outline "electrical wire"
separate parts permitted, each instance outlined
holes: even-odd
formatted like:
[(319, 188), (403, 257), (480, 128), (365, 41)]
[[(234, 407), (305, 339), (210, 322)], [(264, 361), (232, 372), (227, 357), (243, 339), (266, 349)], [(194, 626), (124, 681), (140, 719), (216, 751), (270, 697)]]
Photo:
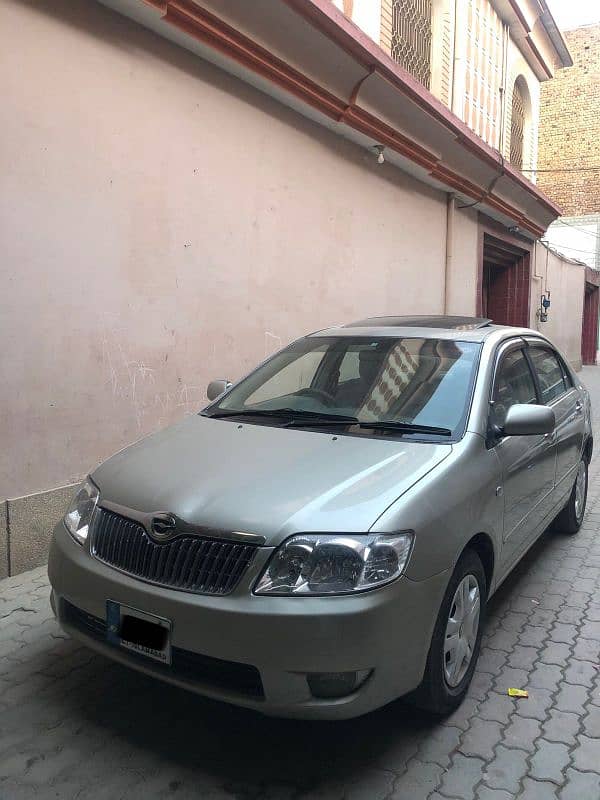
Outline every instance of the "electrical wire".
[(600, 165), (596, 166), (586, 167), (564, 168), (534, 169), (521, 169), (521, 172), (526, 173), (570, 173), (594, 171), (600, 171)]
[(569, 227), (580, 232), (598, 239), (599, 235), (597, 234), (579, 227), (571, 223), (565, 221), (561, 218), (557, 218), (556, 222)]
[(541, 240), (542, 242), (550, 247), (563, 249), (581, 253), (589, 255), (594, 255), (598, 252), (596, 249), (590, 250), (585, 250), (569, 246), (571, 245), (553, 243), (547, 240)]

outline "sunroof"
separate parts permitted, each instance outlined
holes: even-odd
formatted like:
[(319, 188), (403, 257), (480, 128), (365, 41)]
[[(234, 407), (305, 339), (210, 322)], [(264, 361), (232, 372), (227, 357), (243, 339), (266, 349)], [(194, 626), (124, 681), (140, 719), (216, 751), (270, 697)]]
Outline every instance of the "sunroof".
[(344, 327), (411, 327), (438, 328), (460, 330), (473, 330), (484, 327), (490, 324), (492, 320), (485, 318), (462, 316), (420, 315), (413, 316), (387, 316), (370, 318), (348, 324)]

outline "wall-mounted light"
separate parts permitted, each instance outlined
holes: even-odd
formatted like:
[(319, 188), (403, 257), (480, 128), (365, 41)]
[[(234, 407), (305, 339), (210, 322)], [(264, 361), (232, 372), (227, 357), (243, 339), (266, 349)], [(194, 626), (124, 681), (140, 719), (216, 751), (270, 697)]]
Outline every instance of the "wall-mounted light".
[(540, 306), (537, 312), (537, 316), (540, 322), (548, 322), (548, 310), (551, 304), (550, 297), (550, 290), (541, 295), (540, 300)]
[(384, 150), (385, 149), (383, 145), (374, 145), (373, 149), (376, 155), (378, 164), (382, 165), (385, 161)]

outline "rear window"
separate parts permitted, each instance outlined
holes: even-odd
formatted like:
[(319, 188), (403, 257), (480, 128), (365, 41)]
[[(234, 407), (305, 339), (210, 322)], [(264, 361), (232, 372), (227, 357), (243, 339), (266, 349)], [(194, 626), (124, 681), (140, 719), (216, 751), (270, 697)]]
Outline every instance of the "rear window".
[(528, 351), (539, 382), (541, 394), (541, 399), (544, 404), (550, 403), (565, 394), (569, 387), (566, 382), (564, 369), (555, 353), (549, 349), (532, 346)]

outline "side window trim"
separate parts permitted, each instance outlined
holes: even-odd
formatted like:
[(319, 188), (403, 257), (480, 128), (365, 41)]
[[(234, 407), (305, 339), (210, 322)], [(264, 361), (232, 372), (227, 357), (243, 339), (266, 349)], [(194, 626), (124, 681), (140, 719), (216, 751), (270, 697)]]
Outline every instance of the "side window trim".
[(504, 360), (508, 355), (516, 350), (522, 351), (523, 355), (527, 362), (535, 389), (537, 402), (540, 403), (540, 391), (536, 376), (526, 352), (528, 347), (528, 342), (522, 337), (502, 341), (497, 347), (494, 358), (494, 365), (491, 379), (488, 391), (487, 428), (488, 433), (486, 441), (488, 449), (491, 449), (509, 437), (503, 435), (499, 437), (492, 434), (491, 420), (493, 405), (493, 400), (498, 376), (500, 368)]
[[(554, 404), (563, 400), (575, 387), (574, 387), (559, 353), (554, 349), (550, 343), (544, 340), (528, 339), (526, 342), (526, 357), (528, 361), (533, 375), (537, 390), (538, 398), (538, 402), (543, 405), (550, 407)], [(547, 402), (544, 402), (538, 374), (529, 351), (530, 346), (551, 353), (554, 357), (559, 366), (563, 380), (564, 391)]]

